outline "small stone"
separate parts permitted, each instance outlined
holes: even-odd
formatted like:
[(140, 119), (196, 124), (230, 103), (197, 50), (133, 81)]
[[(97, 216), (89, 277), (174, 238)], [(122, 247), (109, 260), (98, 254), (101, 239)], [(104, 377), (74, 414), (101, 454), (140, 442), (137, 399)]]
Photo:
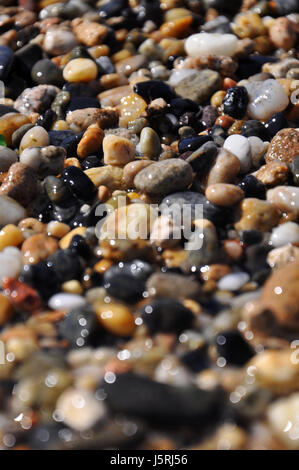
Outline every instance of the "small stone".
[(49, 308), (53, 309), (54, 310), (62, 310), (69, 311), (72, 309), (85, 306), (86, 304), (86, 300), (81, 296), (75, 294), (59, 293), (54, 295), (49, 299), (48, 304)]
[(0, 172), (4, 172), (8, 171), (11, 165), (17, 162), (18, 158), (17, 153), (10, 149), (11, 148), (1, 146), (0, 149)]
[(12, 224), (9, 224), (2, 228), (0, 232), (0, 251), (1, 251), (8, 246), (16, 246), (20, 245), (23, 241), (24, 239), (23, 234), (20, 228)]
[(13, 61), (13, 53), (10, 47), (1, 44), (0, 49), (0, 80), (2, 80), (6, 79), (10, 72)]
[(250, 278), (248, 274), (244, 272), (235, 272), (226, 275), (219, 280), (218, 283), (218, 287), (220, 290), (235, 291), (239, 291), (242, 286), (248, 282)]
[(12, 136), (17, 129), (26, 124), (30, 123), (30, 121), (28, 117), (22, 114), (16, 113), (12, 112), (14, 113), (7, 113), (0, 117), (0, 134), (3, 135), (7, 145), (10, 146), (12, 145)]
[(66, 120), (70, 127), (71, 128), (75, 128), (76, 132), (85, 131), (90, 125), (97, 124), (100, 128), (104, 129), (116, 126), (118, 122), (118, 115), (116, 111), (111, 109), (112, 110), (93, 108), (86, 108), (84, 109), (79, 109), (72, 111), (67, 114)]
[(138, 190), (152, 194), (168, 194), (172, 192), (186, 189), (192, 182), (192, 170), (190, 165), (182, 160), (178, 159), (170, 159), (158, 162), (140, 171), (136, 176), (134, 180), (134, 184)]
[(266, 163), (276, 160), (287, 163), (291, 163), (299, 154), (299, 131), (293, 128), (289, 128), (280, 130), (272, 140), (269, 146), (266, 156)]
[[(22, 265), (22, 256), (19, 250), (15, 247), (6, 247), (0, 253), (0, 281), (1, 285), (5, 278), (16, 279), (19, 275), (21, 271)], [(13, 300), (11, 297), (11, 301), (17, 304), (16, 295)], [(1, 198), (5, 196), (0, 196)], [(16, 294), (16, 289), (15, 292)]]
[(241, 212), (241, 217), (239, 221), (235, 224), (235, 228), (239, 231), (248, 230), (258, 230), (263, 232), (267, 232), (277, 225), (280, 217), (279, 212), (276, 208), (275, 205), (267, 201), (263, 201), (255, 198), (247, 198), (242, 201), (240, 206)]
[(161, 150), (161, 146), (159, 137), (155, 130), (149, 127), (144, 127), (141, 132), (140, 137), (140, 150), (142, 154), (150, 158), (151, 159), (158, 157)]
[(294, 222), (287, 222), (273, 229), (270, 239), (270, 244), (274, 247), (280, 247), (289, 243), (293, 243), (295, 244), (299, 243), (299, 225)]
[(88, 176), (79, 168), (75, 166), (71, 165), (64, 168), (61, 177), (62, 181), (67, 185), (73, 194), (81, 200), (88, 201), (92, 200), (95, 195), (96, 191), (96, 187)]
[(138, 172), (145, 168), (153, 163), (153, 161), (149, 160), (135, 160), (125, 165), (123, 169), (123, 178), (125, 185), (129, 188), (133, 188), (134, 186), (134, 179)]
[(187, 260), (183, 262), (181, 267), (184, 272), (197, 272), (203, 266), (218, 262), (220, 254), (219, 249), (219, 244), (216, 229), (212, 222), (206, 219), (202, 219), (194, 222), (196, 229), (189, 238), (185, 248), (187, 252)]
[(36, 112), (40, 114), (44, 113), (50, 106), (52, 102), (56, 96), (57, 92), (57, 88), (51, 85), (41, 85), (34, 87), (25, 89), (22, 93), (17, 99), (14, 104), (15, 108), (21, 113), (29, 116), (32, 112)]
[(68, 388), (58, 398), (55, 412), (60, 416), (62, 421), (69, 427), (75, 431), (79, 432), (90, 431), (96, 423), (100, 422), (104, 417), (106, 413), (106, 410), (103, 402), (97, 400), (91, 392), (84, 390), (77, 390), (74, 388)]
[(189, 36), (185, 43), (185, 49), (187, 54), (192, 57), (197, 57), (203, 54), (208, 54), (229, 56), (233, 56), (235, 51), (237, 47), (237, 36), (230, 34), (208, 33), (200, 33)]
[(140, 54), (118, 61), (115, 65), (117, 73), (121, 73), (129, 77), (132, 73), (141, 69), (147, 65), (147, 58)]
[(240, 161), (238, 157), (226, 149), (222, 148), (216, 157), (215, 161), (210, 170), (208, 175), (207, 182), (207, 186), (212, 184), (223, 183), (233, 183), (235, 180), (240, 170)]
[(0, 195), (10, 197), (24, 206), (27, 206), (36, 196), (38, 194), (39, 188), (36, 176), (32, 169), (21, 162), (16, 162), (11, 166), (7, 175), (3, 181), (0, 187)]
[(120, 111), (120, 118), (119, 125), (122, 127), (128, 127), (129, 124), (135, 122), (142, 114), (146, 110), (147, 104), (145, 100), (135, 93), (132, 93), (128, 95), (121, 98)]
[(74, 47), (78, 45), (77, 39), (71, 31), (67, 29), (60, 29), (56, 27), (53, 27), (48, 29), (45, 35), (43, 43), (44, 51), (53, 56), (65, 54), (71, 51)]
[(271, 268), (277, 269), (289, 264), (291, 262), (295, 261), (299, 262), (299, 248), (290, 244), (274, 249), (270, 251), (267, 257), (267, 262)]
[(247, 90), (249, 97), (249, 104), (247, 109), (249, 116), (253, 119), (262, 120), (264, 121), (268, 119), (276, 112), (280, 112), (286, 109), (289, 103), (289, 99), (281, 84), (277, 80), (271, 79), (260, 82), (249, 82), (244, 85)]
[(142, 311), (142, 318), (151, 335), (159, 332), (164, 333), (173, 333), (178, 334), (184, 330), (191, 328), (194, 319), (191, 310), (187, 309), (182, 303), (177, 300), (170, 298), (162, 298), (153, 301), (145, 306)]
[(179, 299), (199, 299), (201, 292), (201, 287), (197, 280), (191, 276), (184, 276), (179, 274), (167, 273), (154, 273), (148, 278), (146, 285), (146, 289), (151, 296), (158, 297), (165, 297)]
[(129, 140), (115, 135), (109, 134), (104, 137), (103, 144), (104, 161), (106, 165), (111, 165), (123, 167), (124, 166), (135, 159), (135, 145)]
[(236, 119), (241, 119), (245, 116), (249, 100), (249, 97), (246, 88), (242, 86), (236, 86), (228, 89), (224, 98), (223, 103), (222, 102), (224, 111), (227, 115), (231, 116)]
[(74, 83), (81, 82), (89, 82), (97, 78), (98, 72), (97, 65), (93, 60), (85, 58), (78, 58), (72, 60), (64, 67), (63, 74), (64, 79), (68, 82)]
[(289, 169), (287, 164), (274, 160), (264, 165), (255, 173), (255, 177), (262, 183), (266, 186), (271, 187), (283, 184), (287, 182), (288, 178)]
[(66, 150), (62, 147), (56, 147), (51, 145), (46, 147), (33, 147), (27, 148), (21, 153), (20, 158), (20, 162), (32, 168), (39, 176), (44, 177), (48, 175), (56, 175), (62, 172), (66, 155)]
[(299, 188), (292, 186), (278, 186), (274, 188), (267, 191), (267, 200), (275, 207), (281, 211), (289, 213), (298, 216), (299, 212)]
[(124, 305), (115, 303), (116, 302), (111, 302), (107, 304), (103, 303), (96, 304), (94, 308), (96, 312), (97, 317), (101, 325), (112, 334), (122, 337), (127, 337), (132, 335), (135, 331), (136, 327), (133, 316), (128, 308)]
[(34, 126), (26, 132), (22, 139), (20, 143), (19, 152), (22, 153), (22, 152), (25, 148), (32, 147), (41, 147), (48, 146), (50, 142), (49, 136), (48, 133), (43, 127), (39, 126)]
[(269, 36), (275, 47), (284, 49), (287, 51), (293, 48), (296, 42), (296, 33), (292, 26), (291, 21), (286, 17), (280, 17), (275, 20), (271, 25), (269, 29)]
[(198, 71), (194, 71), (194, 73), (181, 80), (175, 88), (175, 92), (180, 96), (191, 100), (198, 104), (202, 104), (209, 100), (212, 94), (218, 90), (220, 86), (220, 76), (218, 72), (208, 69)]
[(107, 187), (111, 191), (122, 189), (126, 189), (127, 186), (123, 178), (123, 173), (124, 173), (122, 168), (110, 165), (104, 165), (106, 166), (92, 168), (85, 171), (85, 173), (91, 180), (96, 187), (102, 186), (103, 185)]
[[(95, 46), (101, 44), (105, 39), (108, 33), (108, 29), (107, 26), (94, 22), (87, 21), (83, 21), (80, 19), (78, 24), (75, 25), (73, 29), (78, 41), (79, 42), (84, 44), (89, 47)], [(78, 19), (73, 21), (78, 21)]]
[(55, 238), (47, 236), (47, 234), (41, 233), (33, 235), (24, 241), (22, 245), (23, 262), (26, 264), (34, 264), (47, 258), (53, 253), (58, 250), (59, 246)]
[(269, 136), (264, 124), (257, 120), (248, 120), (247, 122), (246, 120), (242, 126), (241, 133), (244, 137), (249, 137), (254, 136), (258, 137), (263, 141), (269, 140)]
[(2, 227), (8, 224), (15, 224), (17, 223), (26, 216), (26, 212), (24, 208), (17, 202), (13, 199), (5, 195), (0, 195), (0, 226)]
[(85, 158), (92, 154), (97, 152), (102, 146), (103, 140), (105, 135), (103, 130), (96, 124), (95, 124), (88, 127), (79, 143), (77, 147), (77, 155), (81, 158)]
[(60, 86), (63, 82), (63, 77), (62, 72), (56, 64), (52, 61), (48, 59), (43, 59), (36, 62), (33, 67), (31, 71), (31, 76), (34, 82), (38, 85), (46, 84), (50, 84), (56, 86)]
[(247, 138), (241, 135), (234, 134), (236, 135), (230, 135), (225, 141), (223, 148), (227, 150), (231, 153), (235, 155), (240, 161), (240, 173), (246, 173), (250, 170), (251, 166), (251, 150), (249, 142)]
[(207, 189), (205, 194), (207, 198), (213, 203), (220, 206), (231, 206), (236, 204), (244, 198), (244, 194), (242, 190), (237, 186), (230, 184), (219, 183), (217, 184), (209, 185)]
[(115, 106), (120, 105), (121, 101), (121, 99), (127, 96), (132, 92), (131, 87), (127, 85), (122, 85), (124, 86), (119, 86), (115, 88), (109, 89), (100, 93), (97, 98), (100, 100), (102, 108), (107, 108)]

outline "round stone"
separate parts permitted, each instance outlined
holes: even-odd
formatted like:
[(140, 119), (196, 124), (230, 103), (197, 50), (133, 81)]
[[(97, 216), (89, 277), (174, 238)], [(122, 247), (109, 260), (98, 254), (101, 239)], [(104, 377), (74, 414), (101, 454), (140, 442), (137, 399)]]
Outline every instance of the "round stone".
[(225, 141), (223, 148), (227, 150), (239, 158), (241, 166), (239, 171), (242, 173), (246, 173), (250, 170), (251, 164), (251, 151), (249, 142), (247, 138), (241, 135), (235, 134), (228, 137)]
[(189, 36), (185, 43), (185, 49), (187, 54), (192, 57), (197, 57), (203, 54), (221, 55), (228, 56), (232, 56), (235, 52), (237, 45), (238, 40), (236, 36), (231, 34), (207, 33), (200, 33)]
[(249, 97), (249, 104), (247, 109), (250, 117), (253, 119), (262, 120), (267, 120), (276, 112), (281, 112), (289, 105), (289, 99), (281, 84), (276, 79), (269, 79), (261, 82), (259, 81), (248, 82), (244, 85), (247, 90)]
[(230, 184), (218, 183), (220, 184), (215, 184), (208, 186), (205, 194), (207, 198), (213, 203), (220, 206), (231, 206), (241, 201), (244, 197), (244, 192), (237, 186)]
[(295, 244), (299, 243), (299, 225), (294, 222), (287, 222), (273, 229), (270, 240), (270, 244), (274, 247), (279, 247), (285, 245), (289, 243), (293, 243)]
[(71, 82), (89, 82), (95, 79), (98, 74), (98, 70), (95, 62), (90, 59), (82, 58), (77, 58), (79, 59), (74, 59), (69, 62), (65, 67), (63, 71), (63, 76), (66, 81)]

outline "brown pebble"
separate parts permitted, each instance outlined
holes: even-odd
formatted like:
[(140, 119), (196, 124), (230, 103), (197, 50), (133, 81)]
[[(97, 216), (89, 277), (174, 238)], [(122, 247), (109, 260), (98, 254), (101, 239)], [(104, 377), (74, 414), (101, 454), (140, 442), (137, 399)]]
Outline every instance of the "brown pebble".
[(299, 154), (299, 131), (295, 129), (291, 128), (287, 128), (279, 131), (272, 140), (268, 148), (266, 156), (266, 163), (270, 162), (274, 160), (278, 160), (285, 163), (291, 163)]
[(59, 246), (55, 238), (47, 236), (47, 234), (42, 233), (33, 235), (23, 242), (21, 249), (23, 256), (24, 263), (34, 264), (47, 258), (53, 253), (58, 250)]
[(96, 124), (91, 124), (85, 132), (78, 145), (77, 150), (77, 155), (83, 159), (92, 154), (96, 152), (101, 148), (104, 137), (104, 131)]
[(235, 224), (235, 228), (239, 231), (248, 230), (258, 230), (264, 232), (270, 231), (273, 227), (277, 226), (280, 216), (279, 212), (276, 207), (267, 201), (265, 201), (255, 198), (247, 198), (242, 201), (240, 205), (241, 213), (241, 217), (239, 221)]
[(220, 206), (231, 206), (236, 204), (241, 201), (244, 197), (244, 192), (237, 186), (231, 184), (219, 183), (217, 184), (209, 185), (207, 189), (205, 194), (207, 198), (213, 203)]
[(32, 201), (39, 191), (39, 187), (38, 183), (37, 178), (33, 169), (22, 163), (18, 162), (10, 166), (9, 171), (0, 188), (0, 194), (8, 196), (14, 199), (18, 202), (24, 206), (26, 206)]
[(210, 264), (212, 265), (205, 266), (201, 273), (201, 279), (206, 282), (211, 281), (217, 281), (223, 277), (231, 272), (231, 268), (227, 265), (223, 264)]
[(86, 130), (89, 126), (93, 124), (97, 124), (100, 128), (104, 129), (117, 126), (118, 120), (118, 116), (117, 112), (111, 109), (86, 108), (84, 109), (78, 109), (71, 112), (67, 115), (66, 119), (67, 123), (71, 126), (75, 126), (75, 128), (81, 131)]
[(100, 185), (98, 189), (98, 197), (101, 202), (105, 202), (111, 197), (111, 193), (107, 187), (104, 185)]
[(98, 45), (103, 42), (106, 37), (108, 33), (108, 27), (95, 22), (83, 21), (77, 18), (72, 22), (73, 30), (79, 42), (86, 45), (86, 46), (90, 47)]
[(208, 175), (207, 182), (208, 186), (212, 184), (221, 183), (233, 183), (240, 170), (240, 160), (234, 155), (225, 149), (221, 149), (218, 154), (213, 165), (212, 166)]
[(287, 50), (293, 48), (296, 42), (296, 33), (293, 28), (290, 20), (286, 17), (280, 17), (275, 20), (269, 29), (269, 36), (274, 45), (278, 48), (281, 48)]
[(145, 56), (141, 55), (137, 55), (121, 60), (116, 63), (116, 71), (127, 76), (131, 75), (133, 72), (138, 70), (144, 67), (147, 63), (147, 59)]
[(287, 165), (278, 161), (274, 160), (264, 165), (255, 173), (255, 177), (262, 183), (267, 186), (271, 187), (284, 184), (286, 181), (287, 183), (289, 169)]
[(11, 318), (12, 317), (14, 312), (14, 308), (9, 299), (2, 294), (0, 294), (0, 326), (2, 326), (6, 324)]
[(134, 186), (134, 179), (138, 172), (142, 170), (144, 168), (152, 164), (154, 162), (150, 160), (136, 160), (126, 164), (123, 170), (123, 177), (124, 181), (128, 188), (133, 188)]

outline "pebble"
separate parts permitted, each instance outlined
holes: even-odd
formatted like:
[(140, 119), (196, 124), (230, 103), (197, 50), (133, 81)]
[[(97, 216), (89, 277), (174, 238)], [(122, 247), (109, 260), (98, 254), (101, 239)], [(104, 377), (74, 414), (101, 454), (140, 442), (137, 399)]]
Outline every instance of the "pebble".
[(109, 295), (127, 303), (134, 303), (141, 299), (143, 293), (145, 289), (144, 283), (137, 278), (125, 273), (121, 272), (115, 274), (109, 278), (109, 280), (104, 283), (104, 287)]
[(237, 291), (241, 289), (249, 280), (250, 278), (248, 274), (244, 272), (236, 272), (225, 275), (218, 282), (218, 288), (221, 290), (233, 291)]
[[(10, 278), (14, 279), (18, 277), (20, 273), (22, 265), (22, 257), (20, 251), (15, 247), (5, 247), (0, 253), (0, 282), (2, 283), (4, 278)], [(5, 196), (0, 196), (1, 198)]]
[(21, 244), (24, 240), (24, 238), (21, 229), (12, 224), (7, 225), (1, 229), (0, 234), (0, 251), (1, 251), (8, 246), (17, 246)]
[(123, 178), (124, 172), (122, 168), (111, 165), (107, 165), (100, 167), (92, 168), (88, 170), (85, 170), (85, 174), (89, 177), (96, 187), (105, 185), (108, 189), (112, 191), (120, 189), (126, 189), (126, 184)]
[(39, 190), (38, 182), (35, 174), (33, 170), (29, 167), (25, 165), (21, 162), (15, 162), (10, 168), (0, 187), (0, 195), (9, 197), (13, 199), (21, 204), (26, 207), (37, 195)]
[(43, 59), (36, 62), (33, 67), (31, 71), (31, 76), (33, 81), (38, 85), (46, 84), (50, 84), (56, 86), (60, 86), (63, 82), (63, 77), (62, 72), (56, 64), (52, 61), (48, 59)]
[[(216, 339), (216, 344), (218, 356), (225, 359), (226, 364), (236, 366), (238, 367), (243, 366), (254, 356), (254, 351), (245, 339), (241, 335), (238, 331), (234, 330), (227, 330), (220, 332)], [(230, 282), (231, 287), (236, 287), (242, 283), (241, 275), (239, 279), (235, 280)], [(247, 273), (235, 273), (230, 276), (234, 276), (236, 274), (243, 275)], [(226, 289), (229, 290), (239, 290), (239, 288), (235, 289)], [(218, 283), (218, 287), (220, 282), (222, 282), (222, 278)], [(229, 276), (225, 276), (226, 279)]]
[(112, 110), (101, 109), (95, 108), (86, 108), (84, 109), (79, 109), (72, 111), (67, 114), (66, 121), (69, 124), (70, 128), (74, 127), (76, 131), (85, 131), (90, 125), (97, 124), (100, 128), (104, 129), (116, 126), (118, 122), (118, 115), (116, 111)]
[(78, 390), (74, 388), (68, 388), (60, 395), (56, 404), (56, 408), (55, 412), (68, 427), (75, 431), (80, 432), (88, 431), (94, 427), (99, 422), (103, 419), (106, 413), (106, 410), (103, 402), (97, 400), (91, 392), (84, 390)]
[[(207, 391), (194, 387), (177, 387), (156, 382), (144, 376), (130, 373), (125, 373), (117, 376), (113, 383), (102, 382), (101, 386), (107, 395), (106, 402), (109, 409), (116, 413), (132, 416), (162, 425), (166, 423), (171, 424), (192, 426), (200, 421), (202, 426), (207, 426), (216, 407), (221, 405), (221, 393), (217, 391)], [(129, 390), (138, 389), (139, 393), (133, 397)]]
[[(192, 234), (189, 238), (185, 248), (187, 252), (187, 259), (183, 262), (181, 267), (184, 272), (191, 272), (193, 273), (199, 270), (203, 266), (209, 265), (218, 261), (219, 261), (219, 244), (216, 229), (212, 222), (206, 219), (201, 219), (199, 226)], [(196, 222), (194, 222), (195, 228), (196, 226)]]
[(271, 234), (269, 243), (274, 247), (280, 247), (289, 243), (293, 243), (295, 244), (299, 243), (299, 225), (294, 222), (287, 222), (274, 228)]
[(289, 244), (284, 246), (274, 249), (270, 251), (267, 257), (267, 262), (270, 267), (276, 269), (288, 265), (288, 263), (295, 261), (299, 261), (299, 247)]
[(219, 89), (220, 85), (220, 76), (218, 72), (213, 70), (206, 69), (199, 71), (195, 71), (184, 79), (180, 80), (178, 84), (174, 88), (176, 93), (183, 98), (189, 99), (193, 101), (198, 104), (202, 104), (209, 100), (213, 93)]
[(256, 178), (263, 184), (269, 187), (273, 187), (278, 185), (282, 185), (287, 182), (288, 178), (289, 170), (287, 165), (276, 160), (273, 160), (260, 168), (255, 174)]
[(97, 317), (101, 325), (112, 334), (122, 337), (126, 337), (131, 336), (134, 332), (136, 327), (133, 316), (128, 308), (124, 305), (113, 302), (106, 304), (101, 304), (95, 305), (95, 309)]
[(89, 47), (95, 46), (101, 44), (105, 39), (108, 33), (108, 29), (107, 26), (100, 24), (96, 22), (88, 21), (82, 21), (81, 19), (77, 19), (73, 21), (74, 27), (73, 25), (73, 30), (79, 42), (84, 44)]
[(280, 17), (275, 20), (271, 25), (269, 29), (269, 36), (275, 47), (284, 49), (288, 51), (293, 48), (296, 42), (296, 33), (292, 26), (292, 22), (286, 17)]
[(287, 163), (291, 163), (297, 157), (299, 153), (299, 132), (298, 130), (291, 128), (280, 130), (271, 141), (266, 156), (266, 163), (276, 160)]
[(289, 103), (289, 99), (281, 84), (277, 80), (271, 79), (260, 82), (249, 82), (244, 85), (247, 90), (249, 97), (249, 102), (247, 110), (250, 118), (264, 121), (269, 119), (275, 112), (280, 112), (285, 110)]
[(231, 184), (219, 183), (217, 184), (209, 185), (207, 189), (205, 194), (207, 198), (213, 203), (220, 206), (231, 206), (236, 204), (242, 200), (244, 196), (243, 191), (237, 186)]
[(194, 57), (198, 57), (199, 55), (206, 54), (233, 56), (235, 51), (237, 47), (237, 37), (232, 34), (206, 33), (202, 33), (189, 36), (185, 43), (185, 49), (188, 56)]
[(225, 140), (223, 148), (227, 150), (231, 153), (235, 155), (240, 161), (240, 172), (244, 174), (250, 170), (251, 166), (251, 149), (249, 141), (246, 137), (240, 135), (234, 134), (236, 135), (231, 135)]
[(43, 46), (44, 51), (50, 55), (55, 55), (53, 56), (65, 54), (71, 51), (74, 47), (78, 45), (77, 39), (74, 34), (70, 30), (66, 29), (61, 29), (54, 27), (48, 29), (44, 37)]
[(39, 126), (34, 126), (25, 133), (20, 143), (19, 149), (20, 155), (24, 149), (30, 147), (44, 147), (49, 145), (50, 141), (48, 133), (43, 127)]
[(2, 147), (1, 145), (0, 150), (0, 172), (4, 172), (8, 171), (11, 165), (17, 162), (18, 158), (17, 154), (14, 151), (7, 147)]
[(146, 110), (147, 104), (145, 100), (135, 93), (131, 93), (127, 95), (122, 97), (121, 96), (119, 111), (120, 109), (120, 116), (119, 125), (122, 127), (128, 127), (130, 123), (135, 122), (142, 114)]
[(236, 119), (241, 119), (245, 116), (247, 109), (249, 98), (246, 88), (242, 86), (236, 86), (228, 89), (222, 103), (224, 111), (227, 115), (231, 116)]
[(235, 228), (239, 231), (248, 230), (258, 230), (264, 232), (268, 231), (275, 227), (278, 223), (280, 215), (278, 211), (273, 203), (268, 201), (264, 201), (254, 198), (245, 198), (241, 203), (240, 207), (241, 213), (241, 217), (239, 221), (235, 224)]
[(28, 88), (24, 90), (21, 94), (16, 100), (14, 104), (15, 109), (17, 109), (21, 114), (29, 115), (33, 112), (37, 112), (41, 114), (47, 110), (56, 96), (57, 92), (57, 88), (52, 85), (39, 85), (32, 88)]
[(10, 301), (5, 296), (1, 294), (0, 297), (0, 325), (3, 326), (13, 317), (14, 312), (14, 308)]
[(24, 208), (18, 203), (13, 199), (9, 197), (4, 195), (0, 195), (0, 226), (2, 227), (8, 224), (13, 224), (17, 223), (26, 216), (26, 212)]
[(65, 148), (61, 147), (52, 146), (40, 147), (30, 147), (23, 150), (20, 156), (20, 162), (32, 168), (40, 177), (44, 177), (52, 174), (54, 175), (58, 174), (63, 171), (66, 154)]
[(81, 169), (71, 165), (65, 168), (62, 173), (61, 178), (64, 183), (69, 187), (73, 194), (79, 198), (87, 201), (93, 198), (96, 192), (96, 187), (88, 176)]
[(55, 238), (47, 236), (45, 233), (41, 233), (30, 236), (23, 242), (21, 252), (22, 250), (24, 264), (33, 264), (46, 259), (59, 248), (58, 244)]
[(240, 170), (240, 159), (235, 155), (226, 149), (223, 148), (219, 150), (214, 163), (211, 168), (208, 175), (207, 180), (207, 186), (219, 183), (233, 183), (235, 180)]
[(246, 120), (242, 126), (241, 133), (244, 137), (249, 137), (254, 136), (259, 138), (263, 141), (265, 141), (269, 139), (269, 137), (268, 132), (263, 123), (257, 120), (248, 120), (247, 122)]
[(267, 200), (281, 211), (289, 213), (298, 216), (299, 212), (299, 188), (291, 186), (276, 186), (276, 187), (267, 191)]
[(113, 165), (122, 167), (131, 162), (135, 159), (136, 152), (134, 144), (128, 139), (111, 134), (109, 134), (104, 137), (103, 144), (104, 162), (108, 165)]
[(138, 172), (145, 168), (153, 163), (153, 161), (149, 160), (135, 160), (125, 165), (123, 169), (123, 178), (125, 185), (129, 188), (133, 188), (134, 186), (134, 179)]
[(157, 162), (142, 170), (137, 174), (134, 180), (135, 187), (139, 190), (152, 194), (168, 194), (175, 191), (186, 189), (192, 182), (192, 170), (190, 165), (182, 160), (176, 159), (168, 159), (168, 160)]
[(171, 273), (171, 272), (169, 273), (155, 273), (150, 276), (147, 281), (146, 285), (146, 289), (150, 295), (156, 297), (180, 299), (199, 299), (201, 292), (201, 286), (195, 278), (191, 276), (184, 276), (180, 274)]
[(160, 138), (159, 137), (155, 130), (149, 127), (144, 127), (141, 132), (140, 137), (140, 150), (143, 155), (148, 157), (151, 159), (158, 157), (161, 150)]
[(132, 73), (141, 69), (147, 65), (147, 58), (144, 56), (140, 54), (118, 61), (115, 65), (116, 71), (129, 77)]
[(3, 80), (7, 78), (10, 72), (13, 61), (13, 54), (12, 50), (8, 47), (4, 45), (1, 45), (0, 48), (0, 80)]
[(104, 131), (96, 124), (92, 124), (94, 125), (89, 126), (82, 137), (77, 147), (77, 154), (79, 158), (85, 158), (97, 152), (101, 147), (103, 142), (104, 136)]
[(54, 295), (49, 299), (48, 304), (49, 308), (53, 309), (54, 310), (62, 310), (69, 311), (72, 309), (82, 307), (86, 305), (86, 303), (85, 299), (81, 296), (75, 294), (59, 293)]
[(17, 129), (24, 125), (29, 123), (30, 122), (28, 117), (24, 115), (18, 113), (12, 112), (14, 113), (9, 113), (5, 114), (1, 117), (0, 118), (0, 134), (3, 135), (7, 145), (10, 146), (12, 145), (12, 136)]
[(299, 393), (297, 392), (289, 396), (281, 398), (273, 403), (271, 403), (267, 411), (267, 416), (271, 430), (279, 440), (281, 442), (289, 449), (298, 450), (298, 436), (299, 422), (298, 417), (299, 397)]
[(64, 79), (68, 82), (74, 83), (89, 82), (97, 78), (98, 72), (97, 65), (93, 60), (85, 58), (78, 58), (72, 60), (64, 67), (63, 71), (63, 75)]

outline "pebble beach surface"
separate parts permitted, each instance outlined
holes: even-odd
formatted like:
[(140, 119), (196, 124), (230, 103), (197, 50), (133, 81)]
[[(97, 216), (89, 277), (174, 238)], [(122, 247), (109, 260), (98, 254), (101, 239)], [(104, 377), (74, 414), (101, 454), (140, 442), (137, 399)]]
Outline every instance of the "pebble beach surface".
[[(0, 1), (0, 79), (5, 89), (0, 101), (0, 449), (130, 449), (299, 450), (299, 0), (84, 0)], [(190, 227), (168, 211), (174, 204), (180, 217), (189, 207)]]

